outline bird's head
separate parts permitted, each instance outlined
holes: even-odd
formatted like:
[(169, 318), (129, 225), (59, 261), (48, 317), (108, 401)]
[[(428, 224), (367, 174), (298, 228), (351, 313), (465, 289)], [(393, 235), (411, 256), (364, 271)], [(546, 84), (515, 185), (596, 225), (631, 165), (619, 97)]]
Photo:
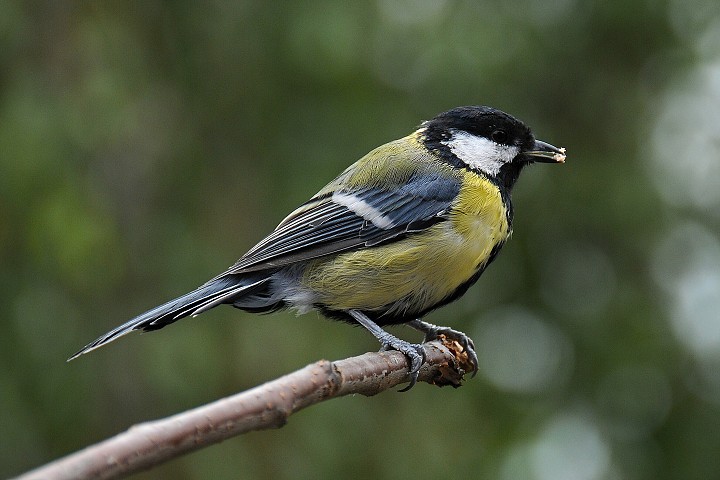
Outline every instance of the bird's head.
[(426, 145), (437, 152), (454, 166), (471, 169), (499, 181), (508, 188), (512, 187), (520, 171), (525, 165), (536, 162), (549, 163), (563, 163), (565, 159), (565, 150), (535, 139), (529, 127), (510, 115), (499, 110), (484, 106), (458, 107), (438, 115), (431, 120), (424, 122), (420, 128)]

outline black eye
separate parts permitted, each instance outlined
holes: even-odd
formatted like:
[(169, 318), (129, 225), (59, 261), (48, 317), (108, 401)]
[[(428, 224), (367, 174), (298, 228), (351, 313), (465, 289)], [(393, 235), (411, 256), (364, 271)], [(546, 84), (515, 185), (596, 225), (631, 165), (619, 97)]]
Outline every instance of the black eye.
[(501, 129), (497, 129), (492, 132), (490, 138), (495, 142), (501, 144), (506, 144), (508, 140), (508, 135), (506, 131)]

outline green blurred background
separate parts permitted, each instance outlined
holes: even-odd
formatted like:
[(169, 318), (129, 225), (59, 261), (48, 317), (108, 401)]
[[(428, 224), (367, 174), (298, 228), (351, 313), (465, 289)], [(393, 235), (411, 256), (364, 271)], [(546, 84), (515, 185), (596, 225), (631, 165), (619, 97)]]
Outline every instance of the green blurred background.
[[(427, 318), (471, 333), (479, 349), (481, 372), (458, 390), (419, 385), (409, 393), (337, 399), (301, 412), (281, 430), (251, 433), (172, 462), (135, 478), (207, 479), (258, 478), (441, 477), (556, 480), (720, 478), (720, 3), (715, 0), (620, 1), (538, 0), (479, 1), (271, 2), (260, 0), (232, 2), (0, 2), (0, 320), (0, 478), (13, 475), (120, 432), (135, 423), (162, 417), (262, 383), (322, 358), (338, 359), (378, 348), (370, 334), (311, 314), (255, 316), (225, 307), (148, 335), (133, 335), (67, 365), (64, 359), (100, 334), (148, 308), (191, 289), (223, 270), (274, 227), (282, 217), (369, 149), (409, 133), (419, 122), (456, 105), (485, 104), (506, 110), (531, 125), (539, 138), (569, 149), (565, 166), (536, 166), (526, 170), (515, 190), (515, 235), (495, 263), (463, 299)], [(408, 328), (392, 331), (415, 340)]]

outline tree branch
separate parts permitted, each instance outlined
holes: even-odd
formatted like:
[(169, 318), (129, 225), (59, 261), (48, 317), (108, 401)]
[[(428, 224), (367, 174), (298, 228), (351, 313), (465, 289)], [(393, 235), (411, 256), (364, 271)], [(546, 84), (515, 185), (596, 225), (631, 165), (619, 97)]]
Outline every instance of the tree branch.
[[(21, 476), (16, 480), (105, 479), (117, 479), (152, 467), (184, 454), (249, 431), (282, 427), (292, 414), (306, 407), (325, 400), (350, 394), (374, 395), (407, 381), (407, 363), (404, 355), (394, 350), (363, 355), (333, 362), (321, 360), (295, 372), (246, 391), (166, 418), (137, 425), (116, 436), (38, 468)], [(461, 345), (456, 342), (443, 339), (423, 344), (427, 359), (421, 369), (418, 380), (440, 386), (451, 385), (458, 388), (464, 374), (472, 371), (473, 367)]]

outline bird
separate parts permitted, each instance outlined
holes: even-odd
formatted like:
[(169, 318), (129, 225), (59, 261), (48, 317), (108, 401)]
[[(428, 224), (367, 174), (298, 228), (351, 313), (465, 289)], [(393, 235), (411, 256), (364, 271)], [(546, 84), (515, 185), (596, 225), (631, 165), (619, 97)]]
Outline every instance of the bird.
[(277, 227), (228, 269), (192, 291), (137, 316), (97, 338), (69, 358), (68, 362), (133, 331), (155, 331), (188, 316), (196, 316), (224, 303), (255, 314), (290, 308), (301, 314), (314, 310), (328, 317), (364, 327), (381, 343), (381, 349), (402, 351), (408, 361), (408, 391), (416, 382), (425, 357), (422, 346), (401, 339), (382, 329), (388, 325), (405, 324), (424, 333), (423, 343), (443, 335), (462, 344), (476, 372), (478, 361), (473, 341), (463, 332), (424, 321), (424, 315), (461, 297), (491, 264), (512, 232), (513, 212), (511, 192), (523, 168), (534, 163), (565, 163), (565, 150), (536, 139), (530, 128), (510, 114), (488, 106), (455, 107), (421, 123), (412, 134), (377, 147), (354, 163), (303, 204), (286, 216)]

